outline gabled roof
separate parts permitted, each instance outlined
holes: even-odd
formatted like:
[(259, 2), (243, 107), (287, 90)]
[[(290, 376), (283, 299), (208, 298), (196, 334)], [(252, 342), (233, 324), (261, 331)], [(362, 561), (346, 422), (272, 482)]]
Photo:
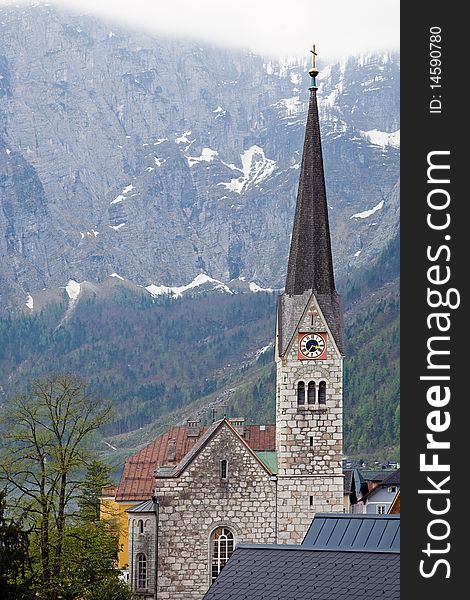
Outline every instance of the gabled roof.
[(388, 475), (381, 481), (360, 498), (360, 501), (363, 502), (369, 500), (370, 497), (376, 493), (379, 489), (391, 486), (400, 486), (400, 469), (397, 469)]
[(261, 460), (257, 453), (254, 451), (238, 431), (232, 425), (228, 419), (224, 418), (219, 421), (213, 423), (194, 445), (191, 449), (174, 468), (170, 470), (167, 468), (157, 469), (156, 473), (156, 477), (177, 477), (183, 472), (214, 436), (222, 427), (226, 426), (233, 434), (248, 450), (260, 465), (270, 474), (273, 474), (267, 463)]
[(368, 552), (321, 551), (301, 546), (259, 546), (239, 545), (218, 577), (205, 595), (203, 600), (348, 600), (365, 597), (370, 599), (399, 600), (400, 596), (399, 561), (399, 553), (392, 554)]
[[(202, 427), (188, 434), (188, 428), (184, 426), (176, 426), (170, 428), (165, 432), (157, 437), (138, 452), (126, 460), (115, 497), (116, 501), (125, 502), (144, 501), (151, 497), (153, 492), (155, 471), (157, 467), (167, 465), (167, 457), (169, 441), (174, 439), (174, 457), (170, 471), (174, 468), (193, 447), (196, 443), (207, 431), (207, 427)], [(254, 451), (267, 452), (275, 451), (275, 425), (249, 425), (244, 427), (243, 439)]]
[(396, 469), (396, 470), (383, 480), (381, 484), (383, 486), (400, 485), (400, 469)]
[(366, 552), (373, 552), (396, 553), (400, 552), (400, 515), (377, 515), (326, 513), (317, 513), (302, 543), (302, 547), (307, 547), (319, 549)]
[(358, 470), (364, 481), (369, 482), (369, 481), (374, 482), (381, 482), (385, 479), (391, 474), (392, 474), (392, 470), (362, 470)]
[[(188, 436), (186, 427), (180, 426), (170, 427), (166, 432), (157, 437), (138, 452), (126, 460), (116, 494), (116, 501), (144, 501), (152, 496), (154, 485), (154, 473), (157, 466), (166, 463), (169, 440), (175, 440), (175, 463), (179, 462), (197, 441), (198, 436)], [(201, 429), (202, 434), (206, 429)]]

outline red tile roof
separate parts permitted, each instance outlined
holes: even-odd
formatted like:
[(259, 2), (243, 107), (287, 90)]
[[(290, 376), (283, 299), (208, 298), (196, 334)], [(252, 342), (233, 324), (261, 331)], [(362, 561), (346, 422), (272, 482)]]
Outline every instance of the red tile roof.
[[(201, 427), (196, 435), (188, 435), (188, 428), (184, 426), (175, 426), (156, 438), (141, 450), (126, 460), (116, 494), (115, 501), (144, 501), (152, 496), (154, 485), (154, 475), (156, 467), (165, 466), (176, 466), (191, 449), (198, 440), (206, 431), (207, 427)], [(255, 451), (275, 451), (275, 425), (260, 426), (256, 425), (244, 426), (244, 437), (248, 445)], [(169, 441), (174, 440), (175, 449), (174, 458), (171, 463), (167, 461)]]

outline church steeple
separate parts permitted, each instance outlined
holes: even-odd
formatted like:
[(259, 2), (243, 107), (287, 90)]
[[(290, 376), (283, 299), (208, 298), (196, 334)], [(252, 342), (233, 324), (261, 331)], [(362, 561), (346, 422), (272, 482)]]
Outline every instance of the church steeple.
[(331, 293), (335, 291), (326, 194), (318, 113), (316, 77), (319, 71), (316, 67), (316, 54), (314, 45), (312, 52), (313, 60), (312, 68), (308, 71), (311, 77), (310, 97), (297, 200), (285, 291), (289, 295), (300, 295), (309, 290), (321, 293)]
[(317, 101), (317, 89), (316, 78), (319, 72), (316, 66), (316, 51), (313, 45), (312, 56), (312, 67), (308, 70), (311, 78), (309, 104), (298, 192), (285, 289), (285, 295), (295, 297), (301, 296), (309, 291), (313, 292), (323, 312), (338, 347), (342, 352), (343, 344), (342, 322), (339, 298), (335, 288), (324, 171)]
[(282, 543), (299, 544), (316, 512), (341, 512), (343, 507), (342, 438), (343, 349), (342, 322), (339, 297), (335, 289), (317, 103), (317, 83), (316, 51), (314, 46), (312, 51), (313, 61), (311, 69), (310, 99), (293, 232), (291, 244), (285, 292), (279, 296), (277, 312), (276, 341), (276, 420), (278, 541)]

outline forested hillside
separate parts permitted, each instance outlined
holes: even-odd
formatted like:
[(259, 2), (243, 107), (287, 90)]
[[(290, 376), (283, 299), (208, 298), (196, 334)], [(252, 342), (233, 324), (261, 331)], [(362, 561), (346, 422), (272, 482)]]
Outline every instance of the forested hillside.
[[(0, 371), (2, 402), (25, 387), (30, 379), (56, 372), (72, 372), (88, 380), (91, 394), (112, 399), (116, 408), (114, 421), (103, 434), (124, 456), (168, 425), (196, 414), (203, 420), (210, 421), (214, 406), (218, 415), (243, 416), (250, 422), (274, 422), (275, 385), (272, 344), (273, 343), (276, 293), (258, 293), (228, 294), (213, 292), (174, 299), (163, 296), (156, 299), (127, 291), (119, 288), (113, 298), (80, 300), (67, 320), (62, 320), (67, 305), (53, 303), (40, 313), (0, 319)], [(399, 441), (399, 306), (398, 289), (399, 241), (397, 236), (386, 248), (375, 265), (358, 271), (342, 285), (346, 330), (345, 389), (345, 451), (356, 456), (382, 452), (382, 456), (397, 457)]]

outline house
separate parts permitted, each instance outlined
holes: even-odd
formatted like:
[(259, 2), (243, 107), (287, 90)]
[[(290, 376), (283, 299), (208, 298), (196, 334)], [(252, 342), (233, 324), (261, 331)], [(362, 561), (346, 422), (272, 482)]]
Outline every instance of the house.
[(361, 512), (367, 514), (386, 514), (389, 510), (396, 495), (400, 488), (400, 469), (396, 469), (389, 473), (380, 482), (374, 482), (366, 493), (360, 497), (354, 511)]

